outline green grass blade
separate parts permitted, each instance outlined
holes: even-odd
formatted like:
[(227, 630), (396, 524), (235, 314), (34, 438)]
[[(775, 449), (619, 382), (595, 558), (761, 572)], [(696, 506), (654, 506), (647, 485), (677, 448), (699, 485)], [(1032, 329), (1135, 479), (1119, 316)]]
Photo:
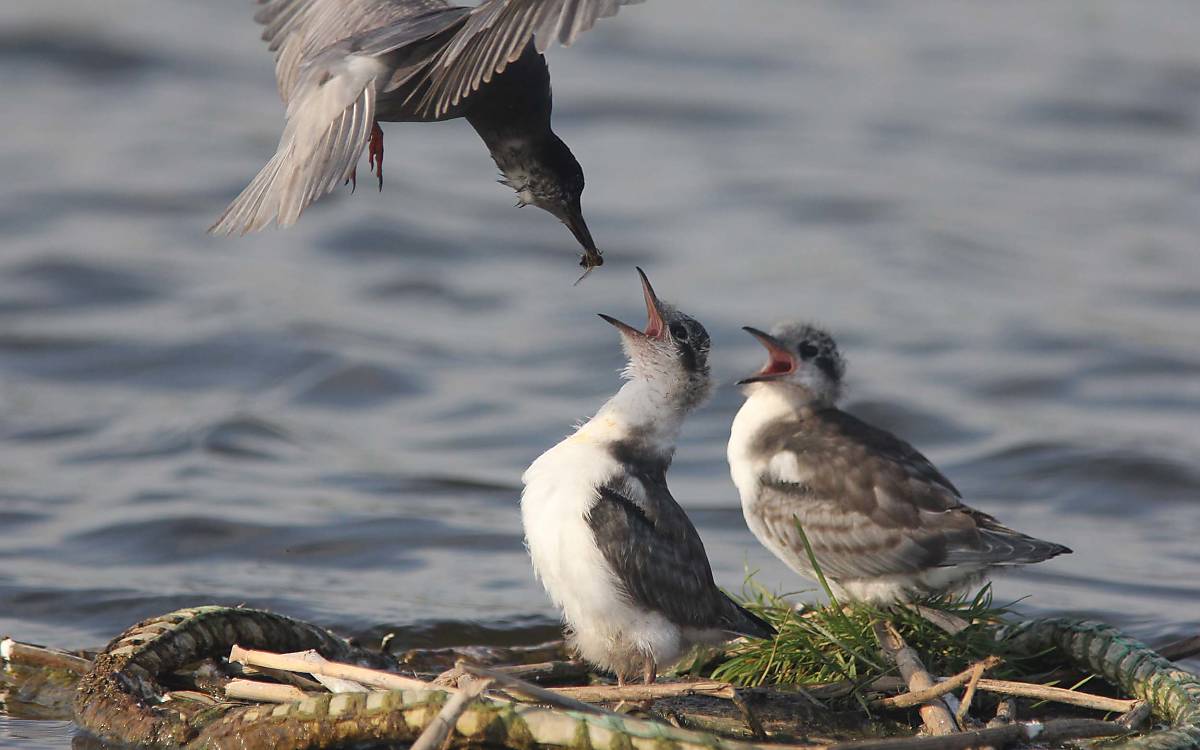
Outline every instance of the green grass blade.
[(804, 546), (806, 554), (820, 584), (834, 607), (840, 609), (841, 605), (828, 583), (822, 570), (816, 558), (809, 540), (798, 517), (793, 514), (793, 520)]

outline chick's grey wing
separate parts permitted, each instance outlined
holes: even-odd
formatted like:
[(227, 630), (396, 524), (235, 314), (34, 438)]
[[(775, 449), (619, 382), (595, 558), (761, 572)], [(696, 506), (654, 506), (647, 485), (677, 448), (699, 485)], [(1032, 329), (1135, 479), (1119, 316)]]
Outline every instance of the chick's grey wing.
[(978, 534), (975, 520), (960, 500), (957, 489), (915, 448), (890, 433), (871, 426), (839, 410), (828, 410), (801, 424), (782, 425), (772, 434), (764, 434), (762, 449), (794, 460), (774, 460), (772, 472), (762, 478), (760, 505), (765, 528), (804, 560), (803, 545), (794, 523), (799, 520), (825, 573), (836, 578), (855, 578), (916, 571), (945, 564), (949, 549), (977, 546)]
[[(876, 487), (876, 493), (894, 501), (905, 496), (917, 510), (925, 535), (918, 539), (933, 552), (935, 547), (941, 547), (938, 565), (960, 565), (972, 567), (1034, 563), (1071, 551), (1065, 546), (1032, 537), (1005, 526), (991, 516), (961, 503), (961, 493), (918, 450), (891, 433), (871, 426), (839, 410), (830, 410), (823, 416), (840, 434), (852, 436), (885, 468), (878, 471), (879, 476), (889, 476), (891, 481), (881, 481)], [(893, 502), (882, 507), (895, 509), (899, 504)]]
[(630, 600), (647, 609), (659, 612), (675, 624), (698, 628), (730, 628), (735, 625), (730, 607), (735, 605), (716, 587), (701, 539), (685, 513), (670, 497), (653, 499), (641, 505), (633, 500), (626, 488), (617, 483), (610, 483), (598, 488), (598, 498), (587, 516), (598, 547), (616, 574), (619, 583)]
[(807, 554), (797, 524), (802, 528), (813, 549), (813, 554), (824, 573), (833, 580), (864, 578), (919, 571), (945, 564), (948, 534), (943, 530), (917, 529), (911, 526), (877, 522), (867, 513), (848, 511), (835, 500), (825, 495), (827, 491), (812, 486), (773, 481), (761, 484), (756, 508), (763, 531), (778, 545), (791, 551), (805, 569), (809, 568)]
[[(921, 481), (937, 489), (939, 498), (952, 496), (956, 500), (962, 496), (955, 486), (922, 454), (914, 446), (888, 431), (875, 427), (840, 409), (830, 408), (817, 413), (813, 418), (821, 428), (820, 432), (829, 442), (842, 439), (868, 453), (879, 462), (890, 465), (912, 479)], [(938, 508), (945, 503), (940, 499), (934, 502), (933, 507)]]
[(473, 10), (463, 27), (443, 50), (432, 69), (429, 89), (421, 103), (422, 109), (437, 115), (456, 105), (522, 55), (531, 37), (539, 54), (544, 52), (554, 40), (568, 46), (581, 34), (591, 28), (598, 19), (615, 15), (621, 6), (643, 2), (645, 0), (486, 0)]
[(391, 27), (391, 33), (402, 38), (416, 39), (434, 34), (448, 24), (462, 20), (471, 9), (452, 6), (447, 0), (258, 0), (261, 7), (254, 19), (265, 26), (262, 37), (276, 57), (276, 76), (280, 94), (285, 103), (291, 99), (299, 78), (302, 64), (338, 42), (370, 34), (375, 36)]

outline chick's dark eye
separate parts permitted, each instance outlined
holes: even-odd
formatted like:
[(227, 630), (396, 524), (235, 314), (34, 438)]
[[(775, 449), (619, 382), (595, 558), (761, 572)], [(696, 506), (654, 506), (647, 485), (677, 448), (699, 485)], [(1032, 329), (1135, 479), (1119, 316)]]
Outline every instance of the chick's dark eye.
[(670, 333), (675, 340), (682, 342), (687, 342), (689, 335), (687, 329), (682, 324), (677, 323), (670, 325)]
[(809, 343), (803, 343), (798, 346), (798, 351), (802, 359), (808, 360), (817, 355), (818, 351), (817, 347)]

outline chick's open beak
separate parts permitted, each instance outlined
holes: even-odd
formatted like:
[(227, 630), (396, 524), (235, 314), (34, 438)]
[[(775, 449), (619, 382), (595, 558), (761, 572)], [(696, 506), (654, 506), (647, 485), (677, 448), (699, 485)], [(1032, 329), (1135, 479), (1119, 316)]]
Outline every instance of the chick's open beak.
[(774, 380), (794, 372), (796, 368), (796, 359), (788, 349), (776, 338), (758, 329), (747, 326), (742, 329), (754, 336), (768, 351), (769, 359), (767, 363), (760, 371), (745, 379), (738, 381), (738, 385)]
[(641, 268), (637, 268), (642, 284), (647, 312), (647, 323), (644, 331), (635, 328), (611, 316), (600, 314), (601, 318), (618, 328), (623, 334), (643, 338), (661, 340), (665, 338), (667, 329), (662, 316), (661, 305), (645, 273)]

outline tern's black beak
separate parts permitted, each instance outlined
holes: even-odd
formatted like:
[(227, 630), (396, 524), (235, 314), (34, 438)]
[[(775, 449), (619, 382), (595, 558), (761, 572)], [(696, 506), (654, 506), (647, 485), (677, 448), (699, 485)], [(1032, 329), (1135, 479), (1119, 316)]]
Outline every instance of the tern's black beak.
[(630, 335), (640, 338), (646, 338), (660, 340), (665, 338), (667, 328), (663, 319), (661, 305), (644, 271), (640, 267), (636, 269), (641, 279), (647, 312), (647, 323), (644, 331), (639, 330), (611, 316), (600, 314), (601, 318), (618, 328), (623, 334)]
[(561, 219), (583, 249), (581, 265), (590, 270), (595, 267), (603, 264), (603, 258), (594, 241), (584, 218), (579, 204), (576, 200), (573, 205), (567, 208)]
[(785, 376), (795, 371), (796, 367), (796, 358), (778, 339), (758, 329), (746, 326), (742, 329), (754, 336), (768, 351), (769, 357), (768, 363), (758, 372), (748, 378), (738, 381), (738, 385), (774, 380)]

